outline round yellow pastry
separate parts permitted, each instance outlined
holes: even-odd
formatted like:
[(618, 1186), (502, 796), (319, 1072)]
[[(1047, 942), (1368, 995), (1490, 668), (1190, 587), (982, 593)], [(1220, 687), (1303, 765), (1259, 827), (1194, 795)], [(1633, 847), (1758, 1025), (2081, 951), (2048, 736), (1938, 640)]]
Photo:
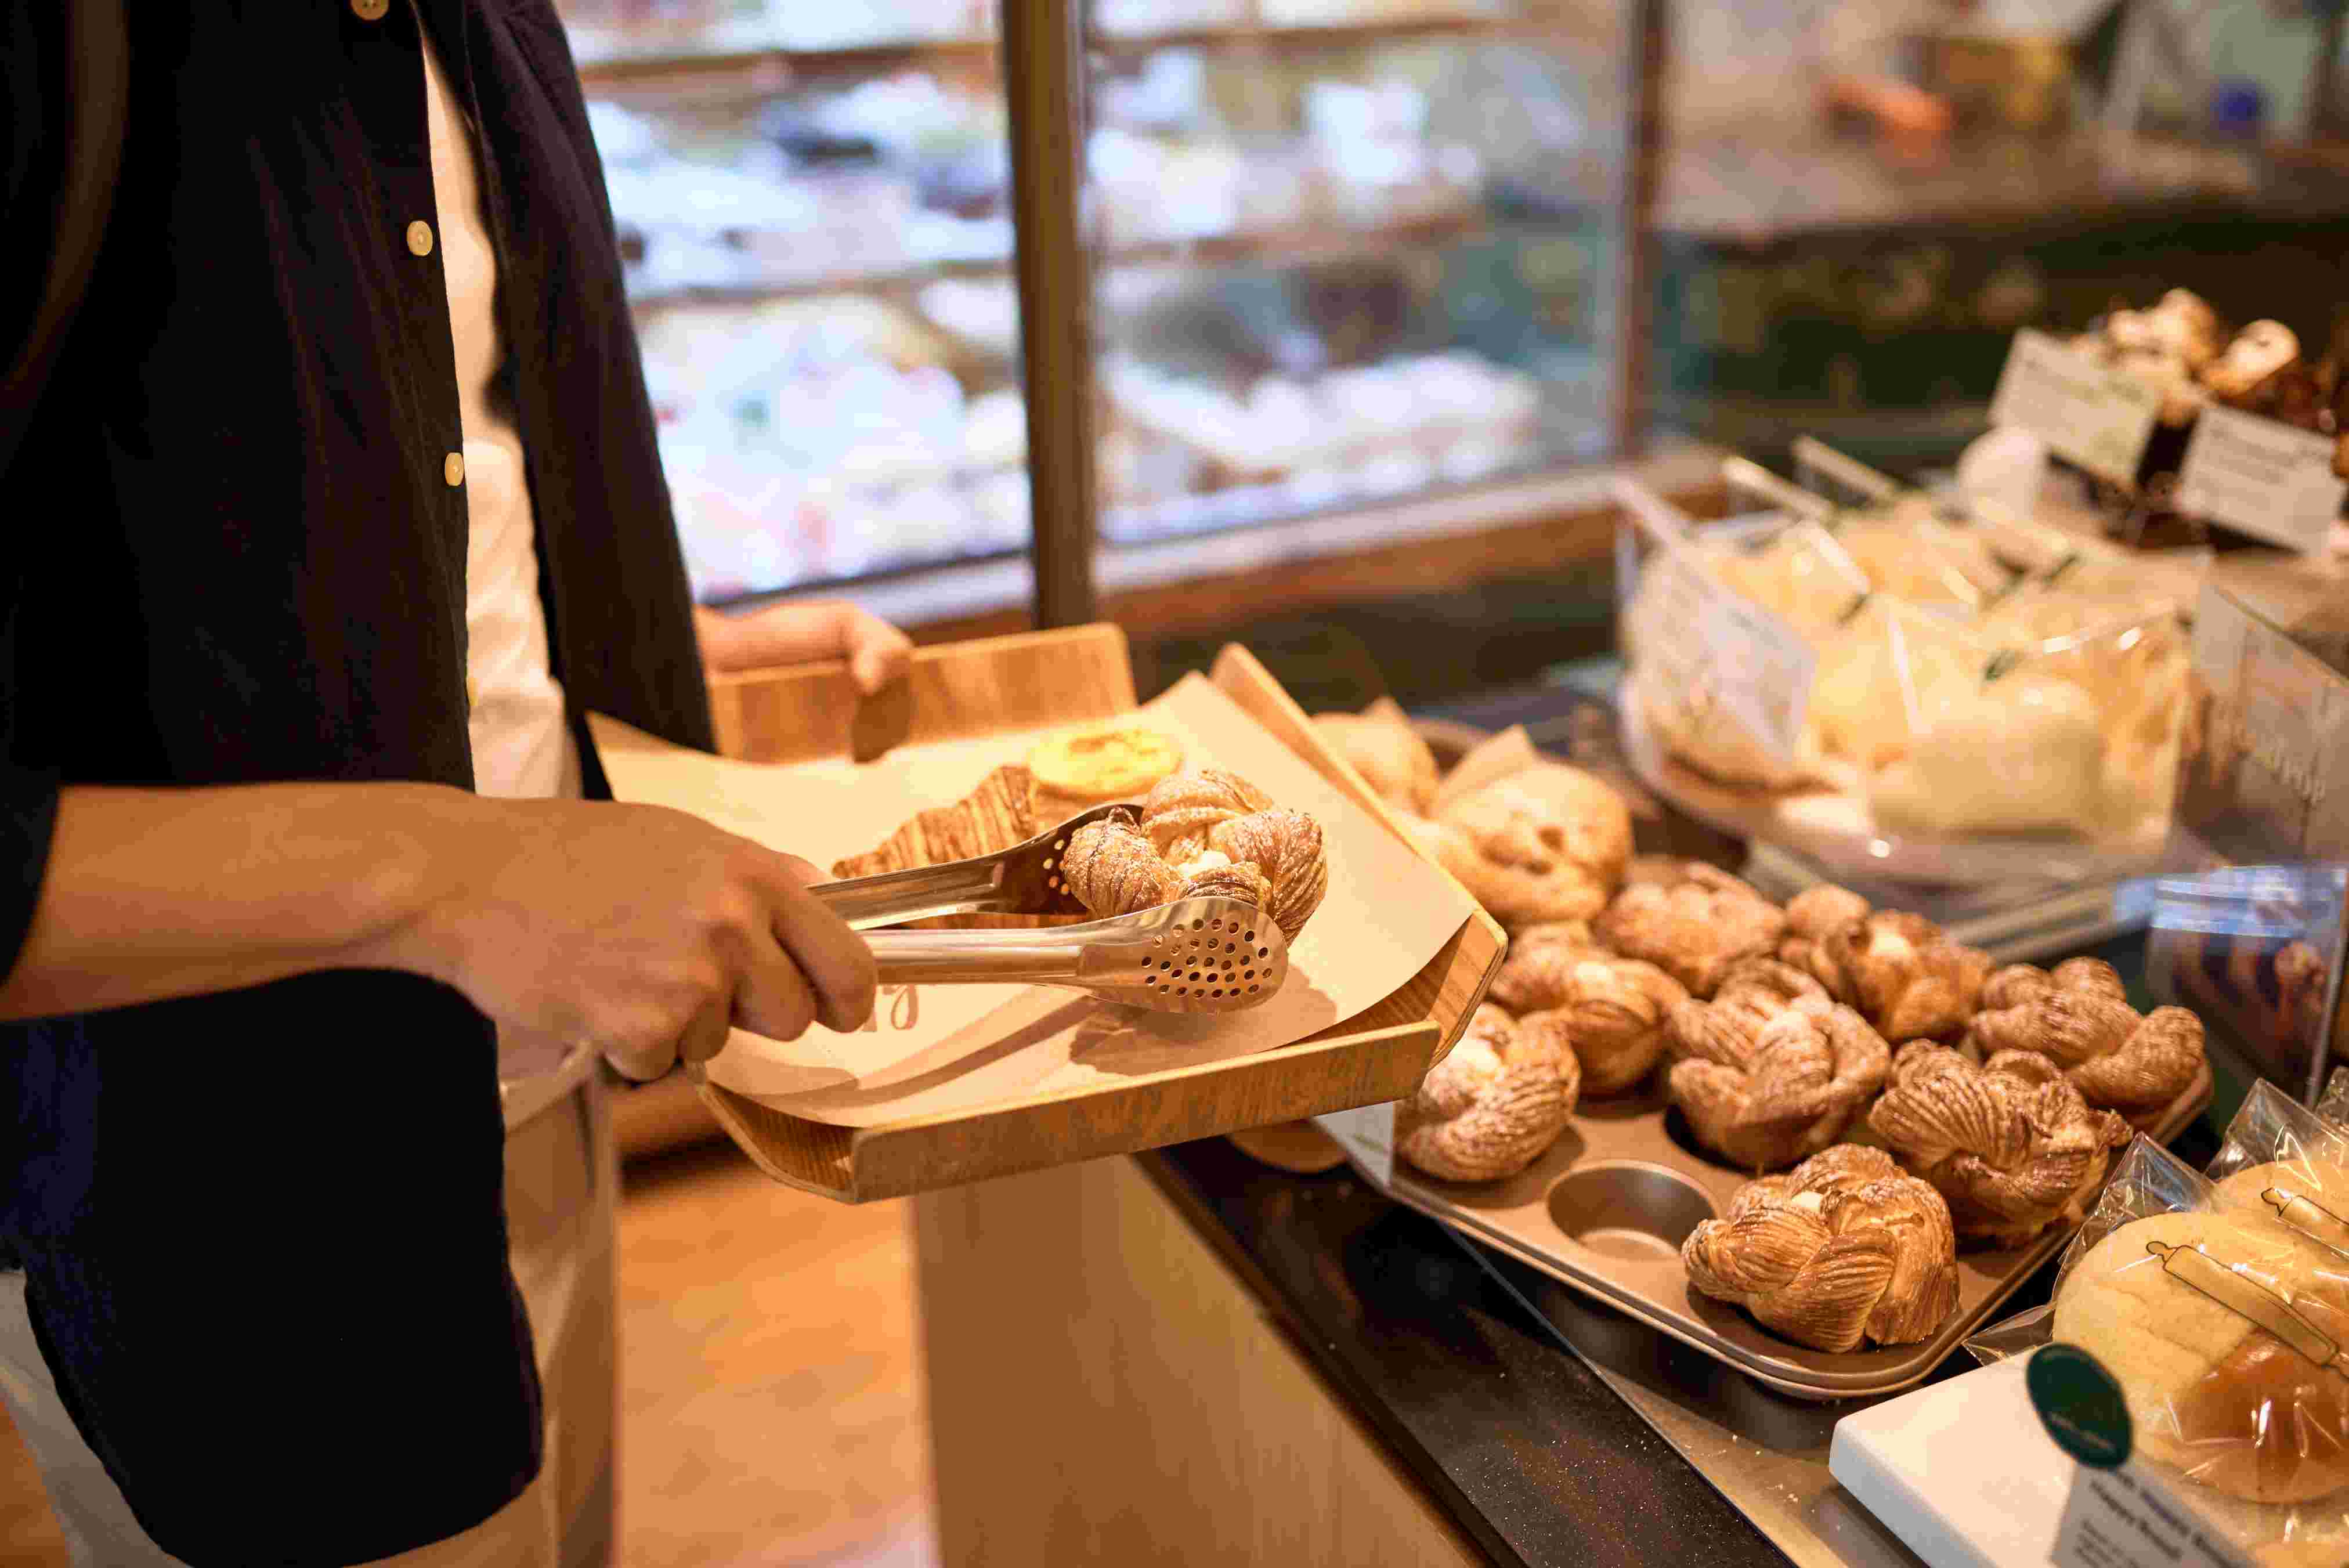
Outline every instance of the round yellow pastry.
[(1026, 762), (1038, 788), (1051, 794), (1087, 803), (1122, 799), (1141, 794), (1179, 770), (1183, 759), (1181, 750), (1168, 736), (1130, 724), (1094, 727), (1046, 739), (1032, 749)]

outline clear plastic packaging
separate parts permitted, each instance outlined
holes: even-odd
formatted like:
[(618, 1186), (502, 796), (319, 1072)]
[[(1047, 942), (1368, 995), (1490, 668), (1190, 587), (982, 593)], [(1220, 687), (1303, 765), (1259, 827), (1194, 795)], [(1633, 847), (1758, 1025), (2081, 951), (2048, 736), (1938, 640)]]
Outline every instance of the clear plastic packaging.
[(1941, 693), (1950, 688), (1977, 685), (1994, 650), (1977, 640), (1967, 627), (1899, 598), (1878, 595), (1870, 599), (1824, 650), (1813, 691), (1810, 721), (1820, 754), (1854, 768), (1864, 781), (1906, 759)]
[(1866, 581), (1823, 528), (1808, 519), (1771, 514), (1701, 527), (1636, 483), (1625, 482), (1617, 492), (1631, 521), (1618, 540), (1619, 638), (1629, 667), (1626, 693), (1642, 721), (1674, 758), (1711, 779), (1734, 786), (1785, 790), (1818, 780), (1818, 760), (1806, 722), (1819, 651), (1868, 600)]
[(2349, 1129), (2349, 1065), (2334, 1068), (2316, 1105), (2315, 1115), (2333, 1127)]
[(2151, 1468), (2173, 1494), (2258, 1563), (2281, 1565), (2349, 1561), (2349, 1379), (2341, 1367), (2349, 1339), (2349, 1233), (2330, 1212), (2349, 1179), (2349, 1139), (2265, 1085), (2246, 1100), (2208, 1178), (2140, 1137), (2124, 1156), (2088, 1221), (2064, 1255), (2052, 1303), (2009, 1319), (1966, 1342), (1985, 1365), (2063, 1342), (2092, 1354), (2123, 1387), (2135, 1431), (2133, 1465)]
[(1926, 665), (1913, 660), (1901, 670), (1909, 734), (1900, 757), (1868, 776), (1866, 795), (1878, 823), (1895, 831), (1948, 837), (2044, 835), (2101, 836), (2116, 819), (2106, 802), (2109, 743), (2095, 698), (2080, 682), (2036, 651), (1997, 649), (1970, 671), (1946, 671), (1929, 680)]

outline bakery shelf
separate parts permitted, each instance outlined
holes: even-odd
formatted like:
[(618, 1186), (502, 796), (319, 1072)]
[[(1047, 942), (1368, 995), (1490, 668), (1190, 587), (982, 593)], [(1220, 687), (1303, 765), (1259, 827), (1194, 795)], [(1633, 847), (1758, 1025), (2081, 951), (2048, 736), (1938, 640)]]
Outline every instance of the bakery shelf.
[[(1300, 265), (1379, 255), (1399, 248), (1435, 248), (1491, 236), (1495, 231), (1480, 213), (1468, 210), (1402, 218), (1392, 222), (1350, 228), (1297, 225), (1262, 231), (1109, 246), (1093, 253), (1102, 265), (1119, 267), (1172, 264), (1226, 265), (1262, 262)], [(1008, 256), (998, 259), (915, 260), (866, 272), (729, 285), (691, 285), (630, 294), (631, 304), (647, 306), (701, 302), (739, 303), (849, 292), (896, 292), (945, 276), (978, 277), (1002, 275), (1011, 265)]]
[(1166, 47), (1229, 48), (1257, 47), (1280, 49), (1303, 49), (1378, 42), (1427, 39), (1526, 40), (1552, 36), (1557, 30), (1512, 17), (1438, 13), (1423, 16), (1339, 21), (1308, 25), (1207, 26), (1133, 34), (1092, 33), (1087, 39), (1089, 49), (1115, 57)]
[[(795, 78), (862, 76), (917, 65), (950, 62), (968, 67), (994, 68), (999, 41), (991, 37), (949, 37), (879, 41), (813, 47), (783, 47), (754, 34), (709, 28), (719, 36), (715, 42), (697, 43), (689, 34), (648, 44), (630, 44), (584, 32), (574, 34), (574, 53), (583, 81), (592, 90), (601, 86), (665, 80), (725, 67), (779, 67)], [(1539, 39), (1555, 31), (1514, 18), (1440, 13), (1424, 16), (1339, 21), (1297, 26), (1222, 26), (1137, 34), (1092, 33), (1085, 42), (1093, 53), (1118, 58), (1164, 48), (1244, 48), (1305, 49), (1389, 41)]]

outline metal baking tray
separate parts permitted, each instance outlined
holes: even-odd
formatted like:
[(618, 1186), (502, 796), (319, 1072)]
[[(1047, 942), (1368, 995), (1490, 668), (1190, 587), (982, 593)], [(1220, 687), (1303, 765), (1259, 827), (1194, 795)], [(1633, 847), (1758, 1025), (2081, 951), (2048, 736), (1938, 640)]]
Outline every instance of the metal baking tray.
[[(1680, 1245), (1699, 1222), (1720, 1215), (1749, 1175), (1703, 1154), (1652, 1082), (1643, 1093), (1584, 1103), (1552, 1149), (1516, 1177), (1490, 1183), (1454, 1183), (1426, 1177), (1392, 1157), (1392, 1105), (1319, 1116), (1361, 1176), (1395, 1200), (1419, 1210), (1786, 1394), (1816, 1401), (1888, 1395), (1920, 1383), (2071, 1237), (2070, 1228), (2057, 1227), (2023, 1249), (1959, 1251), (1959, 1308), (1930, 1339), (1918, 1344), (1846, 1353), (1815, 1351), (1777, 1337), (1737, 1307), (1692, 1293), (1680, 1258)], [(2213, 1080), (2207, 1061), (2184, 1094), (2141, 1129), (2164, 1144), (2178, 1136), (2209, 1102)]]

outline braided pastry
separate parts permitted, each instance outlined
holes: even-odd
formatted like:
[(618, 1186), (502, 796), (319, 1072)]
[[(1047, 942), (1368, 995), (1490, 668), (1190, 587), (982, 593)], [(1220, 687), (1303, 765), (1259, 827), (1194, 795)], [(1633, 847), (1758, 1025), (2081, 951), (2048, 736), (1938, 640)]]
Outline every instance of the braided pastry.
[(1184, 879), (1161, 858), (1128, 813), (1121, 811), (1078, 830), (1071, 838), (1061, 862), (1061, 874), (1071, 892), (1097, 918), (1107, 919), (1156, 907), (1178, 897)]
[(1515, 1175), (1548, 1149), (1566, 1127), (1578, 1093), (1580, 1072), (1558, 1023), (1513, 1021), (1499, 1008), (1487, 1003), (1478, 1008), (1458, 1044), (1429, 1071), (1414, 1096), (1396, 1106), (1395, 1148), (1404, 1160), (1431, 1176), (1451, 1180), (1483, 1181)]
[(1184, 898), (1210, 897), (1232, 898), (1261, 911), (1271, 898), (1271, 885), (1260, 867), (1251, 862), (1234, 862), (1220, 853), (1210, 851), (1176, 871), (1181, 885), (1176, 897)]
[(2097, 959), (2068, 960), (2051, 973), (2029, 965), (2010, 965), (1992, 975), (1983, 987), (1982, 1007), (1967, 1032), (1966, 1042), (1985, 1056), (2009, 1052), (2033, 1053), (2054, 1064), (2091, 1105), (2140, 1117), (2157, 1113), (2186, 1091), (2206, 1055), (2203, 1023), (2182, 1007), (2162, 1007), (2141, 1016), (2127, 1002), (2125, 985), (2111, 966)]
[(1209, 847), (1208, 834), (1216, 826), (1270, 807), (1273, 802), (1253, 784), (1227, 771), (1212, 767), (1175, 774), (1155, 785), (1144, 801), (1140, 825), (1162, 856), (1177, 866), (1195, 859)]
[(1743, 880), (1708, 865), (1688, 861), (1678, 867), (1677, 879), (1633, 881), (1591, 924), (1599, 941), (1621, 955), (1651, 962), (1664, 970), (1697, 997), (1712, 997), (1730, 967), (1741, 960), (1775, 952), (1785, 924), (1785, 914)]
[(1593, 1095), (1610, 1095), (1631, 1087), (1646, 1077), (1663, 1052), (1665, 1020), (1688, 996), (1677, 981), (1652, 965), (1556, 940), (1527, 945), (1515, 940), (1489, 991), (1491, 1001), (1516, 1014), (1558, 1018), (1581, 1067), (1584, 1091)]
[(1881, 1037), (1851, 1009), (1806, 996), (1778, 1012), (1749, 1035), (1731, 1027), (1692, 1032), (1680, 1025), (1687, 1006), (1673, 1010), (1668, 1042), (1680, 1055), (1666, 1075), (1666, 1091), (1701, 1145), (1740, 1168), (1756, 1171), (1783, 1168), (1837, 1143), (1886, 1079), (1889, 1052)]
[(1960, 1234), (2005, 1246), (2022, 1246), (2052, 1224), (2078, 1225), (2103, 1180), (2112, 1151), (2128, 1143), (2129, 1125), (2111, 1112), (2093, 1110), (2070, 1081), (2044, 1056), (2004, 1051), (1979, 1067), (1958, 1051), (1921, 1042), (1906, 1045), (1894, 1060), (1889, 1084), (1869, 1114), (1868, 1125), (1909, 1169), (1932, 1184), (1946, 1199)]
[(1725, 1218), (1702, 1221), (1687, 1238), (1681, 1251), (1692, 1291), (1742, 1306), (1766, 1327), (1799, 1344), (1833, 1353), (1858, 1349), (1864, 1342), (1895, 1345), (1927, 1340), (1957, 1307), (1959, 1284), (1952, 1220), (1944, 1199), (1930, 1184), (1904, 1173), (1884, 1151), (1845, 1143), (1815, 1155), (1788, 1173), (1750, 1181), (1733, 1197)]
[(1328, 868), (1321, 829), (1310, 815), (1276, 807), (1223, 820), (1208, 830), (1208, 848), (1236, 863), (1252, 863), (1260, 869), (1271, 890), (1262, 907), (1288, 940), (1294, 940), (1328, 890)]
[(1865, 900), (1839, 888), (1823, 887), (1808, 890), (1788, 905), (1786, 932), (1778, 948), (1780, 959), (1815, 976), (1836, 1000), (1856, 1008), (1892, 1044), (1951, 1033), (1965, 1025), (1975, 1012), (1992, 961), (1982, 950), (1951, 942), (1935, 923), (1912, 912), (1872, 911)]

